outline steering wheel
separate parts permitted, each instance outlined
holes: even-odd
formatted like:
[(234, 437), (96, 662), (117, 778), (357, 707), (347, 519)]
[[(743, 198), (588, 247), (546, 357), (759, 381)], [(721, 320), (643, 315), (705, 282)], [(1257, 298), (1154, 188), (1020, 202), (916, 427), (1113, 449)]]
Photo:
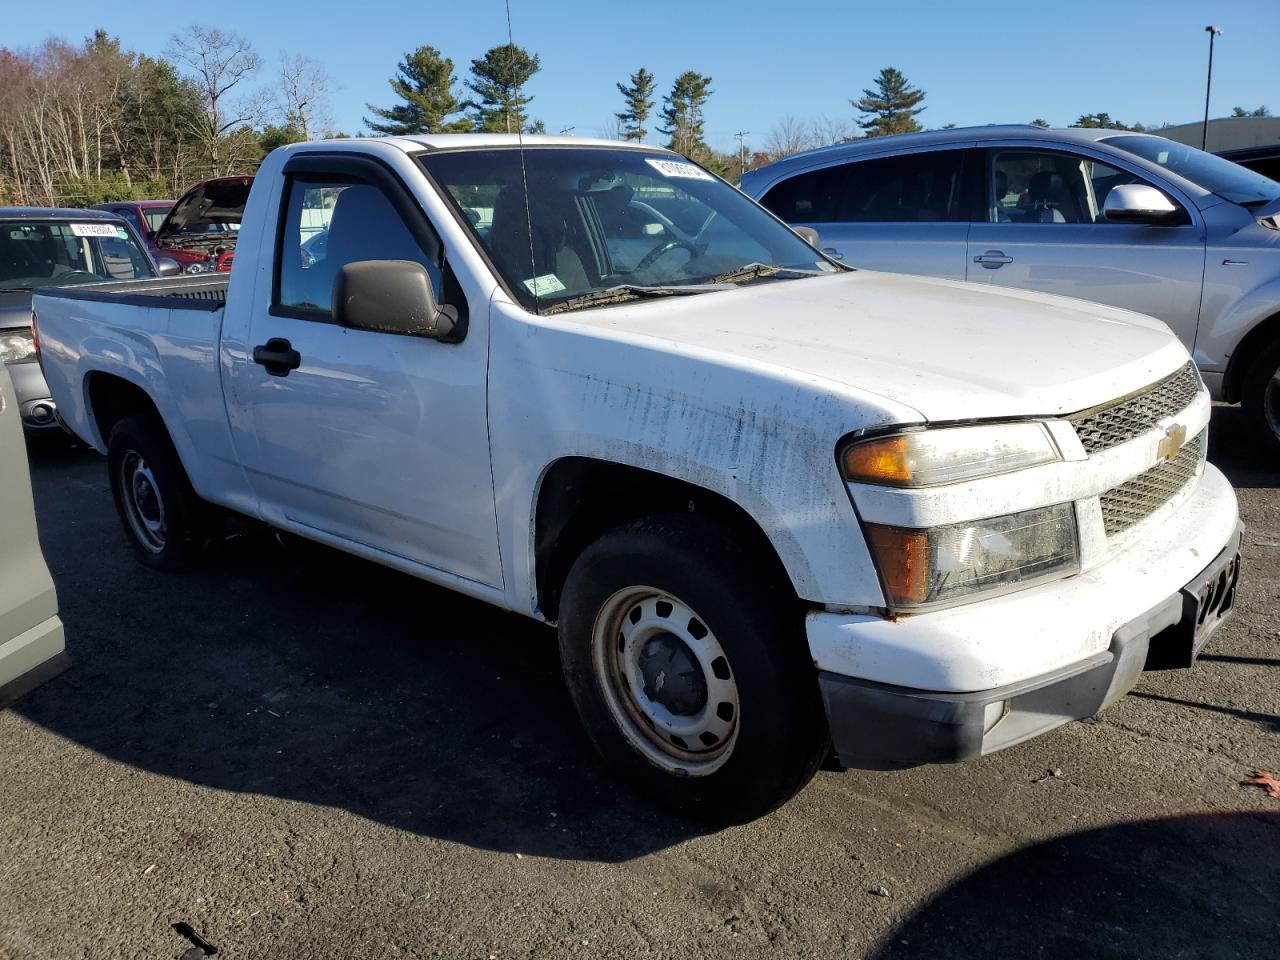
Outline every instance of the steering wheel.
[(694, 257), (698, 256), (700, 252), (692, 242), (680, 239), (674, 239), (661, 242), (644, 255), (638, 263), (632, 268), (632, 273), (641, 272), (647, 269), (662, 256), (677, 248), (684, 248)]

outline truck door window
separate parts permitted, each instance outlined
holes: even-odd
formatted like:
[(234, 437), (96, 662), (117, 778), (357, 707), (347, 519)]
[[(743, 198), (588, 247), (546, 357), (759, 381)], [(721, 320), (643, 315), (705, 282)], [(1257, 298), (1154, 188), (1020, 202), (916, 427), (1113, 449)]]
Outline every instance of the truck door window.
[(341, 268), (348, 263), (370, 260), (406, 260), (420, 262), (429, 272), (438, 299), (441, 295), (441, 266), (423, 251), (386, 195), (376, 186), (360, 183), (324, 182), (292, 180), (288, 193), (287, 206), (277, 259), (278, 292), (272, 307), (326, 321), (331, 314), (333, 284)]

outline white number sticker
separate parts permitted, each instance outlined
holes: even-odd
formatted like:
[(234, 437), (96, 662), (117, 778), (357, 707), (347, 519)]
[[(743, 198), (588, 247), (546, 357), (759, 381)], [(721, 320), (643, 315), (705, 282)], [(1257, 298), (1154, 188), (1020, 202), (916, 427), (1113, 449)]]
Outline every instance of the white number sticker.
[(113, 223), (73, 223), (69, 226), (76, 237), (106, 237), (115, 238), (117, 234), (117, 228)]
[(536, 297), (561, 292), (567, 288), (555, 274), (547, 274), (525, 280), (523, 285)]
[(650, 158), (646, 158), (646, 163), (664, 176), (670, 178), (682, 178), (712, 181), (714, 177), (690, 162)]

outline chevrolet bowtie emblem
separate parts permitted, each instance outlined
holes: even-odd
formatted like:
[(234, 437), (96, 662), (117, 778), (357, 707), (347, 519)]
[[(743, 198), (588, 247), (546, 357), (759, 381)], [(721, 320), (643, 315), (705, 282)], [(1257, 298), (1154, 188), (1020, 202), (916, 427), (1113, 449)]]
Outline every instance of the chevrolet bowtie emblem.
[(1181, 424), (1174, 424), (1166, 429), (1164, 436), (1160, 440), (1157, 451), (1158, 461), (1165, 461), (1173, 459), (1184, 445), (1186, 437), (1186, 427)]

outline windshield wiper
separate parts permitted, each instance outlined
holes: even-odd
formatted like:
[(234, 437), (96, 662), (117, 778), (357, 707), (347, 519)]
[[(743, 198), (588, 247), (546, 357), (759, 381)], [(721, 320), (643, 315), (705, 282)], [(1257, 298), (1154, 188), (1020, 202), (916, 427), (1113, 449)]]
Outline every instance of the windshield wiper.
[(758, 262), (754, 262), (731, 271), (713, 277), (705, 282), (712, 284), (732, 283), (745, 280), (775, 276), (779, 274), (786, 274), (799, 277), (816, 276), (821, 275), (820, 271), (815, 271)]
[(619, 284), (575, 297), (552, 305), (541, 311), (542, 315), (550, 315), (576, 309), (581, 307), (648, 298), (713, 292), (716, 288), (706, 285), (650, 286), (631, 284)]

